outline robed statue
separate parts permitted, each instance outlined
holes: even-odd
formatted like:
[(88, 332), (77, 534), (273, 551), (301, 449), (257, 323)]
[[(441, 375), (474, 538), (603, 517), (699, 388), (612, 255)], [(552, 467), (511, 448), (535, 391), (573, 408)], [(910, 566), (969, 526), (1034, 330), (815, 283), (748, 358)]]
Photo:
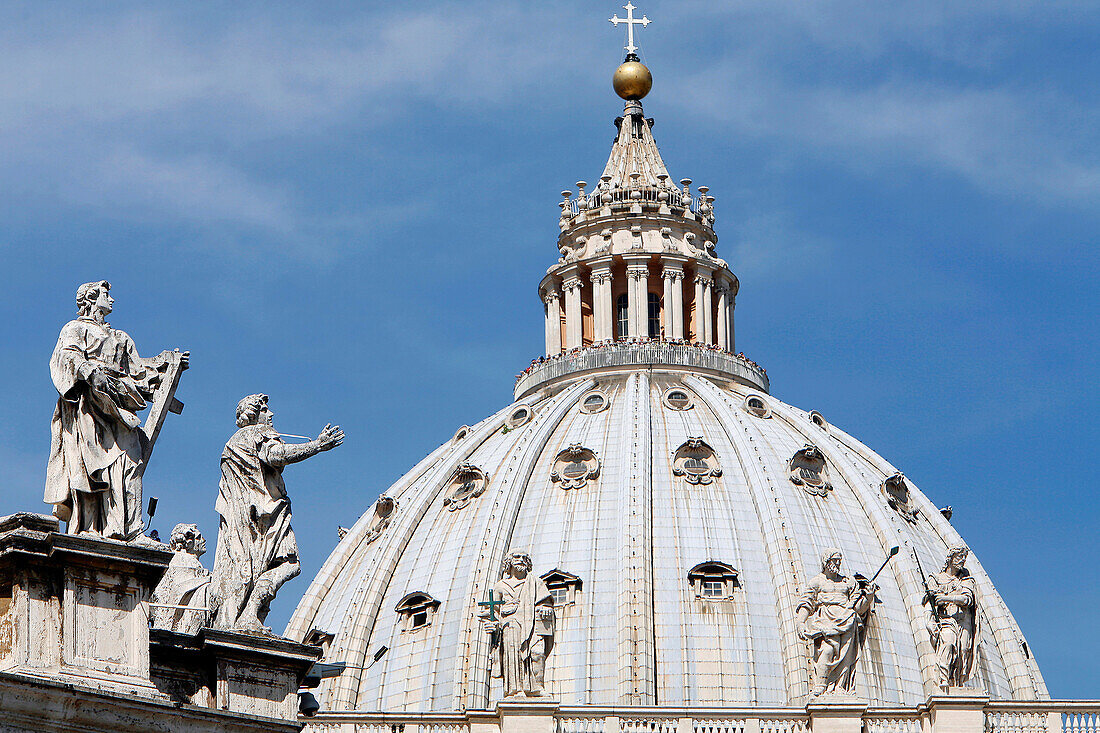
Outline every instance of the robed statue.
[(152, 594), (151, 623), (153, 627), (192, 635), (208, 624), (211, 609), (209, 587), (212, 575), (202, 564), (199, 558), (206, 552), (206, 541), (196, 525), (180, 523), (176, 525), (171, 534), (169, 547), (175, 553), (167, 569)]
[(925, 600), (930, 606), (928, 629), (936, 654), (941, 688), (963, 687), (970, 678), (974, 669), (980, 628), (980, 617), (978, 613), (978, 595), (976, 581), (965, 566), (969, 551), (964, 545), (950, 548), (942, 571), (928, 576), (927, 581), (928, 592)]
[[(501, 678), (505, 697), (540, 696), (544, 688), (545, 661), (553, 646), (555, 629), (554, 598), (543, 581), (532, 574), (532, 560), (526, 552), (514, 552), (505, 557), (500, 580), (493, 588), (495, 597), (501, 601), (498, 612), (484, 611), (480, 613), (484, 632), (491, 634), (490, 651), (492, 676)], [(488, 617), (493, 615), (499, 616), (494, 620)]]
[(283, 468), (340, 445), (345, 437), (339, 426), (327, 425), (316, 439), (300, 444), (286, 444), (272, 425), (273, 414), (266, 395), (256, 394), (241, 399), (236, 410), (237, 430), (225, 445), (221, 458), (221, 478), (216, 508), (221, 517), (213, 571), (213, 590), (217, 607), (214, 623), (216, 628), (269, 633), (264, 623), (271, 603), (281, 585), (299, 574), (301, 569), (295, 536), (291, 527), (291, 506), (282, 476)]
[(855, 689), (855, 668), (864, 643), (873, 607), (877, 586), (858, 576), (854, 578), (843, 575), (841, 571), (842, 556), (839, 550), (830, 548), (822, 555), (822, 572), (810, 580), (797, 605), (798, 634), (810, 644), (812, 675), (810, 695), (815, 697), (827, 693), (853, 694)]
[[(88, 533), (129, 542), (144, 536), (141, 515), (143, 474), (167, 410), (179, 413), (183, 405), (173, 398), (180, 374), (189, 364), (189, 352), (164, 352), (153, 358), (141, 358), (130, 336), (105, 322), (114, 305), (107, 280), (82, 284), (77, 291), (78, 318), (63, 326), (50, 362), (51, 377), (59, 395), (51, 426), (51, 446), (44, 496), (58, 519), (66, 522), (69, 534)], [(144, 426), (137, 414), (151, 404), (152, 408)]]

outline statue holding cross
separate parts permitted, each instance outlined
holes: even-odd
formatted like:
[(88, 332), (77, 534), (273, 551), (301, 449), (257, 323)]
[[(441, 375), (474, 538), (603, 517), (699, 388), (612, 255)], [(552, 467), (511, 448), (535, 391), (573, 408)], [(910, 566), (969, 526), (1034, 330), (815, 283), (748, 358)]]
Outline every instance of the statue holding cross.
[[(44, 495), (44, 501), (54, 506), (53, 514), (66, 523), (69, 534), (87, 533), (125, 541), (143, 540), (142, 503), (142, 477), (167, 412), (181, 413), (183, 405), (173, 397), (181, 374), (189, 366), (189, 352), (167, 351), (150, 358), (140, 357), (131, 336), (106, 322), (114, 303), (107, 280), (85, 283), (77, 289), (78, 318), (63, 326), (50, 362), (50, 372), (59, 396), (52, 422), (52, 439)], [(147, 407), (151, 407), (144, 425), (137, 414)]]
[(543, 693), (545, 661), (553, 646), (555, 621), (553, 597), (543, 581), (531, 574), (532, 564), (530, 556), (525, 552), (512, 552), (505, 558), (500, 580), (488, 593), (488, 600), (477, 603), (483, 609), (478, 613), (484, 632), (491, 635), (490, 652), (492, 663), (491, 675), (502, 679), (504, 695), (509, 697), (539, 696)]

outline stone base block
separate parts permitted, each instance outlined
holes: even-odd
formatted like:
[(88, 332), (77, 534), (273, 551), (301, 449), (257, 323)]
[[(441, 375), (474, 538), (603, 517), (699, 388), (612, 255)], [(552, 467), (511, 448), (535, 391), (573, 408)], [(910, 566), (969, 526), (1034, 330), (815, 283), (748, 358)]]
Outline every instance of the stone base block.
[(297, 690), (306, 673), (323, 653), (320, 648), (301, 644), (275, 636), (224, 631), (207, 628), (192, 636), (160, 630), (152, 630), (152, 679), (161, 692), (176, 701), (247, 715), (290, 720), (297, 719)]
[(555, 715), (560, 707), (560, 702), (539, 698), (520, 698), (518, 699), (508, 699), (497, 703), (497, 713), (499, 717), (501, 733), (554, 733), (556, 729)]
[(933, 733), (972, 733), (985, 730), (985, 707), (989, 701), (989, 696), (983, 692), (967, 688), (951, 688), (948, 692), (931, 696), (927, 701)]
[(295, 733), (303, 727), (297, 721), (243, 716), (237, 714), (158, 700), (95, 691), (54, 680), (40, 680), (23, 675), (0, 672), (0, 733), (35, 731), (58, 733), (105, 731), (118, 733)]
[(850, 694), (840, 693), (827, 693), (816, 698), (806, 706), (810, 718), (811, 728), (814, 733), (861, 733), (863, 726), (862, 717), (868, 707), (868, 702)]
[(26, 513), (0, 518), (0, 670), (45, 679), (54, 679), (91, 688), (155, 698), (161, 697), (150, 681), (148, 599), (171, 559), (170, 551), (89, 536), (59, 534), (57, 519), (43, 515)]

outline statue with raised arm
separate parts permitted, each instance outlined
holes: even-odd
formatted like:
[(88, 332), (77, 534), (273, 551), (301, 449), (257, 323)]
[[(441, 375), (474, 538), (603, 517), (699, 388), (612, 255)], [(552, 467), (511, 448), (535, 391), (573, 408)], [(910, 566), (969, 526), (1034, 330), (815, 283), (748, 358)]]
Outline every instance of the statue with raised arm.
[(180, 523), (172, 531), (169, 547), (174, 553), (167, 570), (153, 592), (151, 622), (152, 627), (193, 635), (208, 624), (210, 615), (209, 596), (210, 572), (204, 567), (199, 559), (206, 551), (206, 541), (196, 525)]
[(979, 634), (978, 594), (975, 579), (965, 567), (969, 549), (962, 545), (950, 548), (942, 572), (930, 574), (927, 580), (928, 594), (926, 600), (930, 605), (931, 611), (928, 628), (937, 657), (941, 688), (963, 687), (970, 678), (974, 668)]
[(798, 603), (797, 616), (799, 635), (810, 643), (812, 669), (811, 696), (815, 697), (827, 693), (855, 693), (855, 667), (865, 639), (867, 626), (872, 612), (877, 586), (859, 577), (853, 578), (841, 574), (842, 555), (839, 550), (830, 548), (822, 555), (822, 572), (810, 580)]
[(526, 552), (512, 552), (505, 558), (500, 579), (493, 589), (499, 603), (499, 611), (488, 610), (480, 613), (484, 632), (490, 634), (491, 676), (502, 678), (505, 697), (539, 696), (543, 693), (545, 661), (553, 646), (555, 629), (555, 620), (553, 596), (540, 578), (532, 575), (532, 560)]
[[(181, 372), (188, 367), (189, 352), (164, 352), (153, 358), (141, 358), (130, 336), (105, 322), (114, 307), (107, 280), (81, 284), (76, 295), (79, 317), (63, 326), (50, 362), (51, 376), (59, 395), (51, 426), (51, 446), (44, 496), (58, 519), (66, 522), (69, 534), (88, 533), (129, 542), (143, 537), (142, 506), (142, 476), (167, 409), (178, 413), (183, 407), (173, 396)], [(151, 404), (152, 408), (144, 427), (138, 413)]]
[(326, 425), (317, 438), (303, 444), (285, 444), (272, 425), (273, 412), (268, 408), (268, 395), (254, 394), (241, 399), (236, 410), (237, 431), (226, 444), (221, 457), (221, 478), (216, 508), (221, 517), (213, 571), (213, 592), (218, 606), (214, 621), (215, 628), (270, 633), (263, 623), (269, 611), (269, 604), (283, 584), (299, 574), (301, 569), (295, 536), (291, 527), (291, 508), (282, 476), (283, 468), (340, 445), (345, 437), (339, 426)]

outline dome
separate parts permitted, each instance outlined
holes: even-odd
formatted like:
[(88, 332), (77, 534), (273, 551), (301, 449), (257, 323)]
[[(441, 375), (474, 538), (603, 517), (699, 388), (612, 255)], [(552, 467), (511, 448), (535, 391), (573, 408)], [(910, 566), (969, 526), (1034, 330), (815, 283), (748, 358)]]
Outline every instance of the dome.
[[(855, 670), (855, 693), (875, 705), (918, 705), (940, 688), (935, 654), (929, 636), (924, 577), (942, 568), (949, 549), (963, 543), (943, 513), (897, 468), (817, 412), (795, 408), (776, 398), (764, 369), (735, 350), (734, 307), (741, 283), (718, 253), (713, 195), (685, 178), (673, 185), (638, 99), (627, 100), (605, 170), (594, 190), (564, 191), (557, 244), (560, 257), (539, 284), (547, 352), (516, 378), (514, 402), (474, 426), (464, 426), (390, 487), (344, 536), (306, 592), (287, 627), (286, 636), (323, 645), (327, 662), (344, 662), (344, 674), (322, 682), (317, 698), (328, 711), (446, 711), (486, 709), (503, 696), (499, 681), (490, 677), (489, 642), (477, 615), (509, 552), (525, 550), (554, 598), (557, 628), (546, 666), (546, 695), (566, 705), (779, 706), (803, 704), (812, 690), (808, 646), (798, 633), (798, 602), (829, 548), (840, 549), (845, 573), (872, 576), (894, 547), (901, 548), (876, 579), (880, 587)], [(976, 583), (980, 634), (970, 686), (1007, 700), (1046, 699), (1046, 687), (1018, 626), (976, 557), (966, 563)]]
[[(568, 598), (558, 612), (557, 642), (547, 661), (547, 694), (565, 704), (787, 705), (808, 693), (807, 660), (793, 622), (798, 591), (818, 571), (825, 548), (840, 548), (848, 572), (874, 573), (893, 544), (903, 548), (877, 581), (882, 588), (857, 676), (857, 692), (875, 704), (918, 704), (930, 693), (922, 669), (933, 663), (914, 552), (927, 573), (941, 568), (948, 547), (961, 540), (933, 503), (883, 458), (824, 418), (737, 383), (676, 369), (596, 374), (556, 384), (537, 397), (512, 404), (436, 450), (385, 492), (379, 506), (397, 507), (382, 520), (372, 508), (357, 522), (328, 560), (294, 616), (287, 635), (332, 635), (327, 657), (352, 667), (325, 689), (322, 704), (329, 709), (444, 710), (485, 708), (500, 695), (489, 683), (487, 647), (474, 616), (508, 549), (526, 548), (538, 575), (560, 574)], [(1017, 625), (976, 558), (967, 563), (978, 582), (984, 621), (975, 683), (996, 698), (1046, 698), (1045, 686)], [(424, 594), (439, 604), (426, 624), (411, 631), (396, 609), (409, 594)], [(447, 501), (460, 491), (463, 467), (476, 468), (477, 485), (462, 506)], [(726, 583), (712, 597), (694, 574)], [(824, 468), (798, 460), (815, 447)]]

